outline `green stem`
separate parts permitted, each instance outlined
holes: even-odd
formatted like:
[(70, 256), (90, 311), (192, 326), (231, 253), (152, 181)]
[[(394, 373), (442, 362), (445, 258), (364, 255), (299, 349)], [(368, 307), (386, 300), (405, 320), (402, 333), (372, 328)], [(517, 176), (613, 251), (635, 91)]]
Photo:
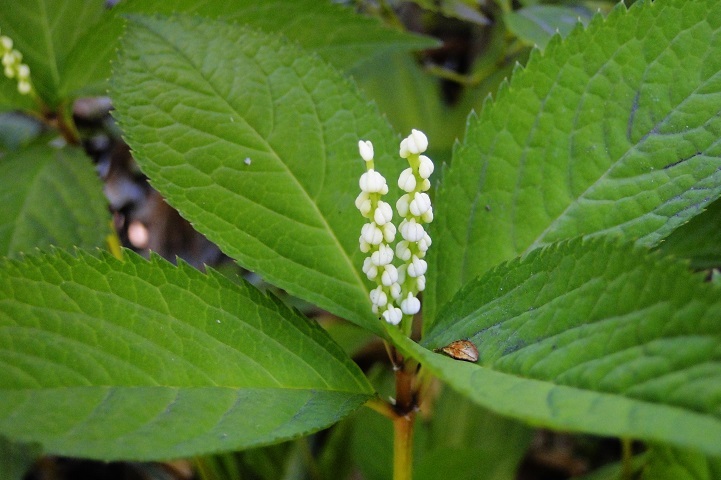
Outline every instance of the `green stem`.
[(394, 480), (412, 480), (412, 451), (413, 429), (415, 418), (416, 400), (413, 388), (413, 383), (415, 375), (403, 358), (395, 351), (396, 357), (396, 400), (395, 409), (396, 415), (393, 421), (394, 427)]
[(393, 480), (412, 480), (412, 450), (413, 430), (415, 415), (414, 411), (405, 415), (399, 416), (394, 420), (394, 467)]
[(621, 480), (631, 480), (633, 473), (633, 466), (632, 462), (633, 458), (632, 445), (632, 440), (628, 438), (621, 438), (622, 456), (622, 461)]

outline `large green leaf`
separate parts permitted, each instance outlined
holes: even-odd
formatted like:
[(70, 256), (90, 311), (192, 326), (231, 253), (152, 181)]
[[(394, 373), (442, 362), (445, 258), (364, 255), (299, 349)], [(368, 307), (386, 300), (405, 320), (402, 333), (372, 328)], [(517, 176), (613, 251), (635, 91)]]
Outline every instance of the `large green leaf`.
[(172, 20), (137, 18), (129, 26), (121, 57), (116, 66), (112, 91), (117, 117), (139, 164), (154, 185), (195, 227), (248, 269), (261, 273), (267, 280), (300, 297), (376, 332), (381, 331), (380, 321), (371, 313), (358, 239), (363, 220), (353, 204), (359, 191), (358, 178), (365, 168), (356, 148), (359, 139), (371, 139), (376, 145), (376, 165), (392, 183), (403, 167), (393, 133), (374, 107), (363, 101), (351, 84), (317, 58), (277, 38), (227, 23), (183, 17)]
[(458, 147), (437, 193), (424, 313), (427, 328), (443, 306), (462, 285), (498, 263), (548, 243), (584, 234), (618, 236), (652, 246), (697, 214), (721, 193), (721, 60), (721, 2), (714, 0), (660, 0), (636, 3), (629, 12), (621, 4), (605, 20), (597, 15), (586, 30), (577, 29), (565, 40), (555, 37), (542, 55), (536, 50), (525, 69), (517, 69), (511, 82), (501, 89), (495, 101), (487, 103), (478, 117), (471, 117), (464, 143)]
[(104, 459), (144, 459), (181, 457), (275, 442), (325, 427), (352, 411), (373, 393), (362, 373), (322, 329), (276, 299), (268, 297), (244, 283), (236, 284), (216, 273), (203, 274), (184, 264), (175, 267), (156, 256), (149, 262), (128, 251), (124, 263), (106, 254), (101, 259), (80, 253), (77, 258), (61, 252), (0, 263), (0, 410), (0, 433), (21, 442), (39, 442), (48, 453)]
[(68, 147), (58, 149), (48, 145), (35, 145), (7, 155), (0, 160), (0, 227), (0, 255), (12, 256), (38, 248), (46, 248), (51, 245), (70, 248), (77, 247), (92, 249), (105, 246), (110, 224), (110, 219), (101, 183), (90, 161), (80, 148)]
[[(482, 405), (497, 412), (554, 428), (667, 442), (699, 449), (709, 454), (721, 455), (721, 298), (719, 287), (703, 282), (703, 275), (687, 273), (685, 264), (664, 260), (641, 249), (598, 240), (582, 242), (578, 240), (529, 253), (527, 257), (499, 266), (464, 287), (446, 308), (425, 338), (423, 348), (389, 329), (396, 342), (437, 376)], [(481, 354), (477, 365), (456, 360), (430, 351), (460, 339), (471, 339)]]
[[(24, 0), (19, 2), (15, 0), (0, 0), (0, 31), (13, 39), (16, 47), (23, 55), (23, 61), (30, 66), (32, 82), (41, 97), (52, 106), (62, 99), (61, 85), (64, 81), (63, 76), (64, 63), (69, 53), (79, 42), (81, 37), (94, 26), (102, 14), (104, 4), (103, 0)], [(98, 48), (96, 43), (92, 48)]]
[(237, 0), (230, 2), (223, 0), (177, 0), (170, 2), (163, 0), (126, 0), (109, 12), (101, 25), (89, 32), (82, 45), (78, 45), (69, 60), (68, 91), (91, 87), (98, 92), (105, 92), (105, 81), (110, 74), (110, 64), (116, 53), (119, 38), (124, 28), (121, 16), (128, 13), (157, 14), (190, 13), (204, 17), (217, 18), (249, 25), (269, 32), (281, 34), (310, 50), (317, 52), (321, 57), (338, 68), (345, 69), (358, 65), (379, 53), (396, 50), (418, 50), (436, 45), (436, 41), (430, 38), (394, 30), (382, 26), (377, 20), (359, 15), (348, 8), (333, 4), (329, 1), (309, 0)]

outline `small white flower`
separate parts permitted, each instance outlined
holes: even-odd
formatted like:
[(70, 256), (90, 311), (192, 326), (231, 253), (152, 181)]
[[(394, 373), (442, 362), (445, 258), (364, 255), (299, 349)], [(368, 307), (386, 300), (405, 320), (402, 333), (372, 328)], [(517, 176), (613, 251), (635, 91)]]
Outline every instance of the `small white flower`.
[(379, 266), (384, 266), (389, 264), (392, 262), (394, 255), (393, 250), (389, 245), (381, 244), (377, 251), (373, 252), (371, 256), (371, 261), (374, 265)]
[(398, 283), (402, 285), (405, 281), (406, 276), (407, 264), (403, 264), (397, 268), (398, 278)]
[(425, 291), (426, 281), (425, 274), (420, 276), (416, 278), (416, 283), (417, 287), (416, 288), (418, 292)]
[(371, 201), (368, 192), (361, 192), (358, 196), (355, 201), (355, 205), (364, 217), (367, 217), (372, 207)]
[(379, 286), (370, 292), (370, 299), (374, 306), (379, 307), (384, 307), (387, 303), (388, 299), (386, 294), (381, 286)]
[(412, 258), (411, 262), (408, 266), (407, 269), (408, 276), (416, 278), (425, 274), (427, 269), (427, 262), (421, 259), (414, 255)]
[(364, 253), (368, 253), (370, 250), (371, 246), (362, 236), (360, 237), (359, 238), (359, 247), (361, 252)]
[(392, 297), (397, 300), (401, 296), (402, 292), (401, 285), (397, 282), (393, 284), (392, 284), (390, 288), (390, 292)]
[(383, 267), (383, 272), (381, 275), (381, 282), (384, 286), (389, 287), (398, 281), (398, 272), (395, 266), (389, 264)]
[(370, 280), (375, 280), (378, 275), (378, 270), (376, 266), (372, 264), (369, 257), (364, 260), (363, 271)]
[(406, 168), (401, 174), (398, 181), (398, 186), (404, 191), (409, 193), (414, 191), (416, 187), (416, 181), (415, 177), (411, 168)]
[(396, 256), (404, 262), (410, 260), (412, 253), (409, 247), (409, 242), (405, 240), (399, 242), (396, 246)]
[(372, 245), (379, 245), (383, 240), (383, 231), (373, 222), (363, 225), (361, 232), (361, 237), (368, 243)]
[(401, 142), (400, 144), (399, 155), (401, 158), (408, 158), (410, 154), (410, 152), (408, 148), (408, 142), (407, 138), (404, 138)]
[(385, 178), (379, 173), (373, 169), (370, 169), (360, 176), (359, 185), (361, 191), (369, 193), (376, 193), (387, 194), (388, 189)]
[(423, 226), (418, 223), (414, 217), (409, 220), (405, 220), (400, 224), (399, 230), (401, 234), (404, 239), (410, 242), (416, 242), (424, 237), (425, 233)]
[(398, 325), (402, 319), (403, 314), (400, 308), (395, 307), (391, 307), (385, 311), (382, 315), (385, 321), (390, 324), (394, 325)]
[(431, 208), (431, 201), (429, 196), (425, 193), (420, 192), (416, 192), (412, 200), (409, 205), (409, 209), (412, 214), (417, 217), (421, 216)]
[(421, 217), (421, 220), (425, 223), (430, 223), (433, 221), (434, 217), (432, 208), (429, 208), (426, 212), (425, 211)]
[(420, 311), (420, 307), (421, 305), (419, 300), (409, 292), (407, 296), (401, 303), (400, 307), (402, 312), (407, 315), (414, 315)]
[(427, 233), (426, 233), (422, 239), (418, 241), (417, 245), (420, 251), (420, 252), (424, 253), (428, 250), (432, 243), (431, 238)]
[(400, 197), (396, 203), (396, 209), (400, 217), (406, 217), (409, 211), (410, 195), (406, 193)]
[(418, 130), (413, 129), (411, 133), (407, 138), (407, 148), (411, 154), (419, 154), (425, 152), (428, 146), (428, 141), (426, 135), (422, 132)]
[(381, 227), (383, 234), (383, 239), (388, 243), (392, 243), (395, 239), (395, 237), (397, 230), (394, 224), (388, 223)]
[(388, 223), (392, 220), (393, 214), (392, 207), (387, 202), (379, 201), (377, 205), (376, 209), (374, 213), (374, 220), (377, 225), (382, 226)]
[(22, 80), (18, 82), (18, 92), (23, 95), (27, 94), (31, 91), (31, 87), (30, 83), (26, 80)]
[(28, 79), (30, 75), (30, 71), (29, 67), (25, 64), (20, 64), (18, 67), (17, 74), (18, 72), (18, 78), (21, 80), (26, 80)]
[(8, 37), (3, 35), (4, 36), (0, 36), (0, 45), (3, 49), (7, 51), (11, 51), (13, 46), (13, 42), (11, 38)]
[(419, 166), (419, 173), (420, 177), (424, 179), (428, 179), (434, 170), (434, 165), (431, 159), (424, 155), (420, 155), (419, 158), (420, 163)]
[(373, 160), (374, 156), (374, 151), (372, 143), (369, 141), (362, 141), (362, 140), (358, 142), (359, 151), (360, 155), (365, 161), (369, 161)]
[[(429, 180), (427, 179), (423, 179), (420, 186), (420, 190), (425, 192), (429, 190), (431, 185)], [(387, 188), (386, 186), (386, 190), (387, 192)]]

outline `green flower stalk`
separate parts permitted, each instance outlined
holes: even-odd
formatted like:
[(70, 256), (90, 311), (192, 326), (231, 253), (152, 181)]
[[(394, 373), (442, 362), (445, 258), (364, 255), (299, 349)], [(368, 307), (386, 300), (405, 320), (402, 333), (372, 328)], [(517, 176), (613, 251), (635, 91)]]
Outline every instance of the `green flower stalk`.
[(4, 35), (0, 37), (0, 56), (5, 76), (10, 79), (17, 79), (18, 84), (17, 87), (19, 94), (26, 95), (32, 91), (32, 87), (30, 81), (30, 70), (28, 66), (22, 63), (22, 54), (17, 50), (13, 48), (13, 40), (9, 37)]
[[(361, 177), (359, 183), (361, 191), (354, 204), (369, 222), (363, 226), (359, 240), (360, 250), (370, 255), (364, 260), (363, 271), (370, 280), (376, 282), (376, 288), (369, 292), (373, 311), (390, 324), (397, 325), (405, 318), (409, 319), (420, 311), (420, 302), (416, 295), (425, 289), (427, 264), (424, 257), (432, 242), (424, 227), (434, 219), (430, 198), (426, 192), (431, 188), (429, 178), (434, 169), (433, 162), (423, 154), (428, 146), (427, 136), (417, 130), (412, 130), (411, 134), (400, 143), (400, 156), (407, 159), (410, 166), (399, 176), (398, 185), (405, 193), (396, 203), (396, 209), (402, 220), (397, 229), (392, 222), (393, 214), (392, 207), (381, 199), (389, 191), (385, 178), (374, 169), (374, 151), (371, 141), (359, 141), (359, 153), (366, 163), (366, 171)], [(391, 245), (398, 231), (403, 239), (392, 249)], [(397, 267), (392, 264), (396, 257), (403, 263)]]

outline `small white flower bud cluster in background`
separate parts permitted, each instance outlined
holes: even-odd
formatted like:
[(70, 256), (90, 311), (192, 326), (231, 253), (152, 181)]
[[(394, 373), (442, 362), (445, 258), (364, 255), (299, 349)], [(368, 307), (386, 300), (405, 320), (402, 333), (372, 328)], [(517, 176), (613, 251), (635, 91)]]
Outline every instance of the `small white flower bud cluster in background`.
[(22, 54), (17, 50), (13, 49), (13, 42), (10, 37), (3, 35), (0, 38), (0, 55), (5, 77), (12, 79), (16, 78), (18, 82), (17, 88), (19, 93), (25, 95), (31, 92), (30, 75), (30, 70), (28, 66), (22, 63)]
[[(396, 209), (402, 220), (397, 228), (402, 238), (393, 249), (391, 245), (395, 238), (396, 228), (392, 222), (393, 214), (391, 206), (380, 198), (389, 191), (385, 178), (375, 170), (373, 161), (374, 151), (370, 141), (359, 141), (360, 156), (365, 160), (367, 171), (362, 175), (359, 183), (361, 191), (354, 204), (369, 222), (363, 226), (359, 240), (361, 252), (369, 254), (363, 265), (363, 271), (369, 279), (376, 282), (377, 286), (370, 294), (373, 311), (389, 323), (397, 326), (405, 316), (412, 316), (420, 311), (420, 302), (416, 295), (425, 289), (425, 273), (428, 267), (424, 258), (432, 240), (423, 227), (433, 220), (433, 212), (428, 191), (430, 187), (429, 178), (434, 169), (433, 162), (422, 153), (427, 149), (428, 141), (425, 135), (416, 129), (400, 143), (400, 156), (408, 160), (410, 166), (399, 176), (398, 185), (405, 193), (396, 203)], [(395, 257), (403, 262), (398, 268), (392, 264)]]

